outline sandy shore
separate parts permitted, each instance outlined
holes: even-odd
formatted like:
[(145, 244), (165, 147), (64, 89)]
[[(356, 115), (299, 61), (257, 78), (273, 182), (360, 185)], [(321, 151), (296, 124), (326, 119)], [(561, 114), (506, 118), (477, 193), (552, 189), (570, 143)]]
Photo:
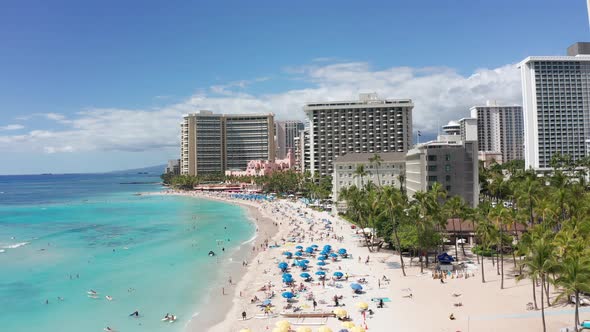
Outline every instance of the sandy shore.
[[(489, 258), (484, 263), (486, 283), (481, 282), (481, 267), (467, 249), (467, 256), (459, 255), (461, 261), (472, 261), (464, 272), (444, 279), (444, 284), (433, 278), (432, 271), (427, 269), (422, 274), (416, 259), (411, 263), (409, 258), (405, 259), (407, 277), (402, 276), (398, 256), (388, 250), (370, 253), (349, 223), (337, 217), (307, 209), (302, 204), (284, 200), (265, 203), (228, 199), (235, 203), (248, 206), (259, 228), (258, 237), (250, 246), (260, 249), (249, 254), (248, 266), (228, 271), (237, 283), (230, 287), (225, 279), (219, 282), (225, 284), (228, 295), (215, 297), (215, 303), (187, 326), (187, 331), (236, 332), (243, 328), (249, 328), (253, 331), (272, 331), (278, 321), (289, 320), (293, 331), (300, 326), (309, 326), (315, 331), (320, 325), (328, 325), (334, 332), (342, 329), (342, 322), (334, 318), (283, 318), (277, 313), (332, 312), (335, 308), (334, 295), (339, 297), (339, 308), (345, 310), (354, 324), (368, 328), (373, 331), (541, 331), (540, 310), (527, 310), (527, 304), (532, 301), (532, 284), (527, 279), (516, 283), (511, 256), (505, 259), (505, 289), (500, 290), (500, 276)], [(333, 249), (346, 248), (351, 257), (330, 261), (324, 268), (328, 279), (322, 284), (314, 273), (318, 270), (316, 258), (310, 257), (309, 272), (315, 279), (311, 282), (304, 282), (300, 276), (300, 268), (291, 266), (288, 272), (292, 274), (295, 281), (294, 287), (282, 283), (282, 274), (277, 265), (283, 261), (292, 263), (281, 254), (285, 251), (297, 252), (295, 246), (300, 245), (305, 248), (315, 243), (321, 247), (328, 243)], [(573, 325), (573, 306), (561, 303), (546, 309), (547, 331), (554, 331)], [(271, 298), (273, 314), (267, 316), (261, 303), (271, 292), (275, 293)], [(354, 294), (349, 284), (364, 278), (363, 294)], [(297, 294), (289, 309), (286, 300), (280, 296), (286, 290)], [(348, 280), (331, 281), (334, 271), (341, 271), (349, 276)], [(367, 302), (372, 315), (365, 311), (364, 315), (355, 305), (360, 302)], [(581, 320), (590, 319), (590, 308), (581, 307)], [(383, 308), (379, 308), (372, 298), (387, 298)], [(207, 198), (229, 200), (222, 195)], [(241, 320), (242, 312), (246, 312), (247, 320)], [(271, 287), (265, 291), (261, 289), (270, 283)], [(314, 311), (312, 298), (318, 303)], [(552, 288), (551, 300), (557, 295)], [(449, 253), (454, 254), (454, 247), (449, 247)], [(265, 239), (272, 247), (266, 248)], [(452, 313), (455, 319), (448, 319)], [(540, 292), (536, 298), (540, 302)]]

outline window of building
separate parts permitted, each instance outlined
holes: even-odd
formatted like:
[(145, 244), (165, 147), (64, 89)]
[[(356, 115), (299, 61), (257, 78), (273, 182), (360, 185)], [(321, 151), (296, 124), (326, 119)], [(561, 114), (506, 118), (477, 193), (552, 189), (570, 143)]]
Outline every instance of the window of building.
[(445, 166), (445, 170), (446, 172), (450, 172), (451, 168), (451, 165), (450, 164), (446, 164)]
[(446, 175), (445, 178), (445, 179), (447, 182), (451, 181), (451, 176), (450, 175)]
[(446, 161), (450, 161), (451, 159), (451, 155), (449, 154), (445, 154), (445, 159)]
[(429, 182), (433, 182), (437, 181), (437, 176), (428, 176), (428, 180)]
[(435, 165), (428, 165), (427, 168), (428, 171), (435, 171), (437, 170), (437, 166)]
[(451, 187), (452, 186), (448, 185), (445, 187), (447, 192), (451, 191)]
[(435, 155), (428, 155), (427, 158), (428, 161), (435, 161), (437, 160), (437, 156)]

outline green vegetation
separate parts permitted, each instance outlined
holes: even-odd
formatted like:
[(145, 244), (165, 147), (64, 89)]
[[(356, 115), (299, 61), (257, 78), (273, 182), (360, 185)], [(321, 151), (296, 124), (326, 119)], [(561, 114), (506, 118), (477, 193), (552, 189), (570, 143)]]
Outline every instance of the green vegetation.
[[(361, 188), (354, 186), (342, 189), (340, 199), (348, 205), (345, 217), (363, 229), (372, 229), (363, 236), (370, 251), (379, 250), (384, 243), (399, 251), (402, 273), (406, 274), (402, 252), (409, 252), (411, 256), (417, 256), (422, 270), (429, 265), (430, 253), (445, 251), (445, 236), (460, 237), (462, 224), (471, 223), (474, 227), (477, 245), (472, 250), (481, 266), (482, 280), (485, 284), (484, 264), (487, 259), (495, 266), (500, 280), (500, 289), (504, 289), (505, 259), (512, 256), (508, 261), (519, 280), (531, 279), (534, 308), (540, 307), (543, 324), (545, 330), (545, 307), (573, 296), (576, 300), (574, 320), (577, 327), (580, 323), (578, 305), (582, 293), (590, 293), (590, 192), (586, 182), (590, 167), (590, 159), (574, 162), (567, 157), (555, 156), (552, 163), (555, 171), (541, 175), (524, 169), (523, 161), (515, 161), (502, 165), (494, 164), (488, 169), (481, 169), (480, 178), (483, 200), (476, 209), (467, 206), (460, 197), (449, 197), (439, 184), (435, 183), (429, 192), (417, 192), (413, 199), (408, 199), (403, 188), (378, 187), (371, 183), (363, 183), (367, 172), (361, 166), (354, 172), (363, 184)], [(453, 250), (456, 260), (460, 260), (459, 245), (465, 258), (464, 241), (455, 242)], [(550, 301), (550, 284), (558, 294), (554, 303)], [(540, 294), (540, 303), (536, 300)]]

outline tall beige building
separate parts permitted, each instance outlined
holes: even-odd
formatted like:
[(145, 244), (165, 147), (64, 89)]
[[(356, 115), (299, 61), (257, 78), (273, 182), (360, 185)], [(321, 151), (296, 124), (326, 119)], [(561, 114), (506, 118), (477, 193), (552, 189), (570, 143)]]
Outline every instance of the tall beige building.
[(184, 116), (181, 126), (181, 147), (180, 172), (187, 175), (222, 174), (227, 170), (244, 170), (249, 160), (275, 160), (274, 126), (274, 114), (215, 114), (209, 111), (202, 111)]
[(323, 102), (309, 103), (304, 106), (304, 110), (309, 120), (309, 169), (305, 169), (318, 176), (331, 176), (333, 171), (333, 164), (338, 157), (350, 153), (367, 153), (406, 152), (410, 149), (412, 142), (412, 113), (413, 105), (412, 100), (408, 99), (397, 100), (381, 99), (375, 94), (361, 94), (358, 101)]

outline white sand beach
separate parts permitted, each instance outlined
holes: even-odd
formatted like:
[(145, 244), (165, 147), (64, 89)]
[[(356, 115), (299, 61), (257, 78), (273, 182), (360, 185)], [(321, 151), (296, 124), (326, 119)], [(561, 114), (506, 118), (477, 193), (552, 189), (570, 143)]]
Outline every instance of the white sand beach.
[[(331, 313), (336, 309), (344, 309), (353, 324), (374, 331), (541, 331), (541, 310), (528, 310), (527, 304), (532, 302), (532, 285), (529, 280), (515, 281), (511, 256), (505, 259), (505, 289), (500, 290), (500, 277), (489, 258), (484, 262), (486, 283), (481, 282), (481, 268), (474, 257), (460, 257), (462, 261), (472, 260), (465, 273), (446, 278), (443, 283), (433, 277), (430, 269), (421, 274), (418, 260), (405, 258), (407, 277), (402, 276), (398, 255), (388, 250), (370, 253), (357, 233), (347, 221), (324, 212), (314, 211), (297, 202), (282, 200), (264, 203), (234, 199), (224, 194), (184, 193), (188, 195), (223, 200), (248, 206), (258, 226), (258, 237), (249, 245), (255, 248), (246, 266), (233, 276), (235, 282), (226, 288), (226, 293), (209, 308), (214, 314), (206, 320), (200, 315), (187, 326), (187, 331), (235, 332), (248, 328), (252, 331), (272, 331), (280, 321), (288, 321), (293, 331), (305, 325), (315, 331), (324, 324), (336, 332), (343, 328), (343, 322), (334, 317), (326, 318), (309, 318), (283, 317), (281, 313), (292, 316), (325, 313)], [(546, 309), (547, 331), (557, 331), (561, 328), (573, 326), (573, 305), (558, 304)], [(310, 256), (306, 252), (302, 258), (310, 260), (307, 271), (314, 280), (306, 283), (300, 275), (303, 271), (283, 255), (284, 251), (296, 252), (299, 245), (304, 249), (316, 243), (319, 249)], [(325, 245), (331, 245), (333, 252), (345, 247), (350, 258), (338, 257), (334, 262), (330, 256), (322, 270), (326, 272), (326, 280), (322, 283), (316, 274), (319, 269), (317, 256)], [(278, 266), (281, 261), (289, 264), (288, 271), (295, 282), (289, 286), (282, 281), (283, 273)], [(590, 309), (580, 308), (581, 320), (590, 319)], [(363, 288), (361, 294), (354, 294), (351, 283), (360, 283)], [(269, 298), (271, 303), (271, 314), (266, 314), (263, 302)], [(336, 281), (332, 280), (336, 270), (348, 275)], [(292, 292), (296, 296), (289, 302), (281, 295), (285, 292)], [(368, 303), (368, 310), (362, 311), (356, 306), (361, 302)], [(386, 298), (382, 308), (378, 308), (377, 298)], [(338, 307), (335, 306), (334, 296), (338, 297)], [(242, 312), (246, 312), (246, 320), (242, 319)], [(551, 290), (551, 299), (557, 295)], [(454, 248), (449, 247), (449, 252), (454, 253)], [(314, 311), (314, 299), (317, 305)]]

